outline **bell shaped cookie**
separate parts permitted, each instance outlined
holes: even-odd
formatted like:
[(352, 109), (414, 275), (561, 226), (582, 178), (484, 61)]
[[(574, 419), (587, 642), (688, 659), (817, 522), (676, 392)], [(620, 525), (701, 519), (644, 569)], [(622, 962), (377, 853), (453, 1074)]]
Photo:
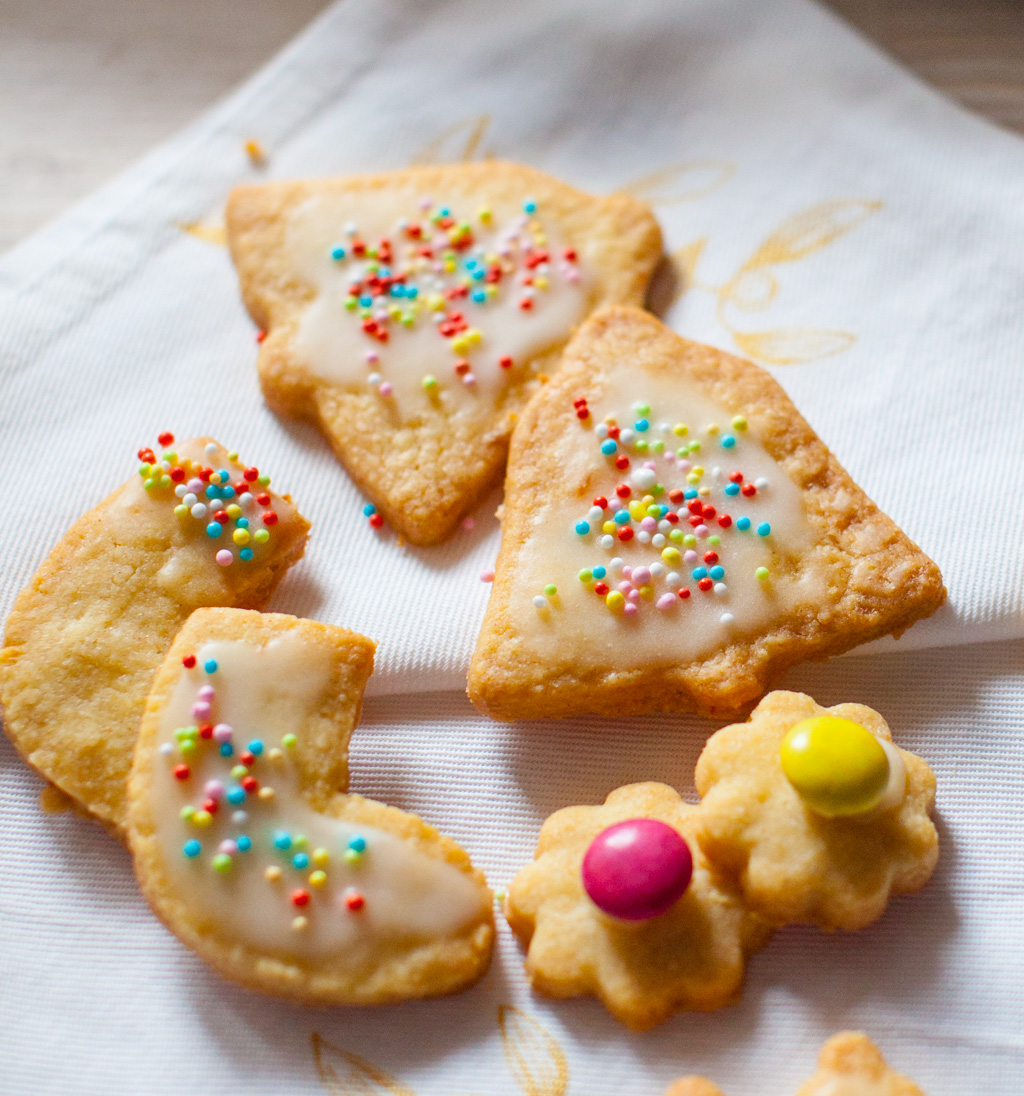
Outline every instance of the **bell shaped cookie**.
[(771, 931), (767, 923), (745, 908), (737, 889), (705, 856), (695, 840), (695, 808), (683, 802), (674, 790), (662, 784), (646, 783), (618, 788), (602, 806), (576, 806), (557, 811), (542, 826), (534, 861), (519, 872), (507, 892), (506, 913), (512, 929), (528, 945), (526, 971), (535, 989), (559, 999), (587, 994), (597, 996), (614, 1016), (628, 1026), (641, 1031), (665, 1020), (675, 1010), (711, 1011), (731, 1003), (739, 997), (747, 956), (767, 942)]
[(888, 633), (898, 634), (941, 604), (946, 596), (938, 569), (857, 487), (767, 372), (721, 351), (680, 338), (653, 317), (635, 309), (613, 308), (591, 317), (567, 348), (561, 370), (530, 402), (512, 436), (497, 574), (469, 673), (468, 694), (478, 709), (499, 720), (559, 716), (584, 712), (620, 716), (652, 710), (696, 711), (711, 716), (745, 711), (786, 668), (802, 660), (823, 658)]
[(373, 669), (373, 642), (347, 630), (289, 616), (207, 608), (194, 613), (177, 636), (155, 678), (143, 718), (129, 784), (129, 841), (140, 886), (158, 916), (180, 939), (226, 977), (257, 990), (316, 1003), (367, 1005), (451, 993), (476, 981), (489, 967), (493, 937), (492, 896), (462, 849), (415, 816), (347, 792), (347, 743), (359, 717), (365, 683)]
[[(818, 1070), (800, 1089), (796, 1096), (924, 1096), (922, 1090), (910, 1079), (889, 1069), (881, 1053), (868, 1037), (862, 1033), (846, 1031), (834, 1035), (824, 1044), (819, 1057)], [(664, 1096), (724, 1096), (720, 1089), (705, 1078), (693, 1076), (680, 1079), (670, 1086)]]
[(175, 634), (195, 608), (214, 605), (261, 608), (289, 568), (303, 553), (309, 526), (288, 498), (270, 491), (270, 477), (207, 437), (175, 445), (173, 435), (161, 435), (162, 453), (140, 449), (138, 474), (79, 520), (59, 542), (18, 597), (8, 619), (0, 655), (0, 698), (5, 732), (28, 763), (119, 835), (125, 824), (125, 786), (139, 724), (152, 678)]
[(772, 923), (812, 922), (826, 929), (860, 929), (882, 915), (890, 896), (918, 891), (930, 878), (938, 857), (938, 836), (931, 818), (937, 781), (926, 761), (894, 745), (886, 722), (871, 708), (851, 703), (825, 709), (803, 693), (773, 692), (759, 704), (747, 722), (722, 728), (710, 738), (696, 766), (695, 784), (702, 798), (694, 832), (705, 854), (737, 884), (747, 905)]
[(274, 411), (315, 421), (360, 489), (373, 500), (383, 517), (415, 545), (429, 545), (442, 541), (497, 478), (505, 463), (509, 433), (517, 413), (544, 373), (552, 371), (573, 329), (598, 305), (640, 304), (661, 251), (660, 231), (647, 205), (627, 196), (593, 197), (529, 168), (507, 163), (488, 162), (412, 169), (376, 175), (243, 186), (232, 191), (227, 208), (228, 237), (247, 309), (264, 333), (257, 366), (265, 398)]

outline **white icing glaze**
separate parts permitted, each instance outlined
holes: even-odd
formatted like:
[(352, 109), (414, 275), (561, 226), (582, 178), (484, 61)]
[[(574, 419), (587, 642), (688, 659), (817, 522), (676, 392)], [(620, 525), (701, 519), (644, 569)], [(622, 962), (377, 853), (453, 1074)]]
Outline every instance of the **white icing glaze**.
[[(479, 916), (486, 898), (474, 880), (458, 868), (420, 852), (414, 844), (379, 829), (317, 814), (299, 793), (299, 776), (283, 738), (322, 704), (330, 673), (329, 656), (287, 633), (262, 647), (235, 641), (211, 642), (195, 652), (196, 667), (183, 672), (161, 717), (159, 747), (153, 754), (152, 806), (157, 840), (180, 901), (187, 903), (198, 917), (265, 953), (311, 957), (344, 954), (357, 967), (371, 961), (374, 949), (382, 943), (413, 944), (455, 933)], [(216, 739), (200, 740), (193, 754), (183, 757), (174, 732), (203, 722), (232, 727), (233, 757), (222, 757)], [(248, 769), (259, 785), (238, 805), (228, 800), (243, 790), (231, 771), (252, 739), (262, 740), (263, 750)], [(202, 827), (180, 817), (183, 806), (201, 809), (211, 779), (225, 786), (210, 824)], [(237, 841), (241, 834), (251, 839), (249, 851), (230, 851), (231, 870), (221, 875), (212, 866), (223, 841)], [(194, 709), (201, 687), (213, 686), (210, 715)], [(345, 860), (350, 841), (363, 838), (366, 850), (356, 863)], [(349, 910), (346, 897), (355, 890), (366, 900), (361, 910)], [(192, 859), (183, 854), (184, 843), (199, 839), (203, 850)], [(275, 846), (275, 835), (286, 832), (293, 841), (286, 851)], [(297, 907), (290, 896), (299, 889), (309, 894), (308, 905)], [(318, 868), (326, 873), (325, 884), (317, 888), (308, 879)], [(173, 770), (182, 763), (189, 765), (190, 777), (178, 781)], [(272, 882), (264, 875), (268, 865), (281, 869), (280, 879)], [(295, 867), (291, 858), (298, 853), (311, 857), (308, 865)], [(318, 865), (315, 850), (327, 850), (328, 863)], [(273, 788), (272, 800), (260, 799), (260, 789)], [(211, 658), (217, 663), (215, 673), (203, 669)], [(294, 839), (301, 834), (306, 840), (300, 850)], [(307, 923), (296, 928), (297, 916)]]
[[(510, 599), (514, 629), (528, 654), (564, 664), (569, 656), (581, 669), (611, 665), (621, 670), (683, 663), (712, 653), (732, 639), (759, 633), (788, 611), (821, 606), (826, 597), (824, 577), (801, 557), (815, 542), (800, 490), (773, 460), (751, 430), (732, 427), (733, 413), (707, 399), (684, 380), (650, 376), (624, 363), (613, 371), (602, 394), (591, 402), (589, 424), (571, 427), (550, 443), (561, 466), (563, 484), (580, 484), (577, 502), (562, 496), (541, 504), (531, 517), (531, 529), (520, 551)], [(636, 535), (626, 543), (602, 531), (604, 521), (645, 495), (655, 481), (666, 489), (654, 501), (668, 506), (678, 523), (662, 517), (655, 530), (645, 533), (638, 521), (629, 523)], [(654, 569), (647, 593), (621, 591), (637, 605), (635, 613), (611, 611), (593, 583), (580, 582), (579, 573), (604, 565), (610, 593), (626, 580), (611, 563), (617, 558), (625, 567)], [(638, 453), (625, 432), (612, 456), (601, 454), (600, 424), (611, 414), (619, 426), (631, 430), (640, 416), (633, 408), (640, 401), (650, 406), (648, 430), (634, 437), (665, 444), (664, 454)], [(690, 525), (689, 500), (670, 502), (670, 490), (710, 490), (698, 499), (716, 509), (703, 531)], [(752, 497), (724, 493), (734, 470), (743, 472), (743, 484), (760, 485)], [(589, 511), (594, 497), (607, 497), (609, 506), (597, 520)], [(706, 569), (713, 588), (702, 592), (692, 573), (698, 568)], [(672, 529), (697, 539), (691, 548), (670, 539)], [(684, 557), (677, 563), (667, 563), (660, 554), (674, 545)], [(675, 452), (698, 439), (702, 448), (680, 459)], [(625, 503), (616, 496), (616, 486), (625, 483), (634, 489)], [(615, 456), (625, 452), (631, 463), (627, 470), (616, 469)], [(582, 537), (574, 530), (578, 521), (589, 521), (593, 530)], [(707, 551), (717, 552), (719, 561), (708, 563), (702, 558)], [(734, 521), (725, 529), (716, 520), (725, 513)], [(555, 598), (543, 596), (548, 583), (558, 587)], [(768, 581), (754, 576), (761, 566), (769, 568)], [(700, 467), (705, 470), (695, 484), (686, 479)], [(736, 522), (749, 517), (751, 528), (741, 532)], [(759, 536), (756, 529), (767, 521), (770, 535)], [(721, 579), (709, 571), (715, 565), (725, 569)], [(731, 449), (721, 446), (725, 436), (735, 439)], [(682, 437), (673, 432), (679, 424), (689, 427)], [(690, 590), (685, 601), (677, 595), (680, 587)], [(697, 552), (687, 563), (685, 551)], [(721, 429), (708, 434), (709, 424)]]
[[(249, 492), (235, 490), (244, 482), (245, 464), (230, 458), (227, 450), (215, 443), (192, 439), (166, 449), (176, 460), (165, 460), (162, 453), (148, 476), (134, 475), (121, 491), (112, 506), (123, 511), (123, 520), (138, 529), (143, 522), (162, 530), (172, 524), (172, 550), (155, 576), (157, 585), (171, 596), (209, 605), (231, 604), (232, 586), (274, 552), (277, 525), (288, 522), (294, 515), (294, 507), (278, 496), (272, 496), (268, 506), (258, 504), (257, 497), (269, 491), (269, 486), (253, 483)], [(221, 509), (230, 516), (220, 523), (222, 532), (215, 539), (207, 534), (207, 527)], [(223, 484), (206, 483), (197, 473), (204, 467), (226, 477)], [(168, 478), (174, 467), (181, 467), (186, 473), (180, 484)], [(145, 480), (167, 476), (168, 482), (146, 489)], [(210, 498), (210, 489), (229, 491), (231, 498)], [(217, 552), (230, 552), (230, 563), (217, 563)], [(244, 528), (248, 536), (235, 541), (233, 533)], [(270, 510), (276, 515), (277, 522), (263, 520)]]
[[(479, 217), (488, 202), (463, 195), (439, 196), (457, 224), (471, 225), (473, 244), (453, 252), (442, 229), (431, 223), (420, 195), (410, 190), (311, 197), (295, 210), (287, 229), (287, 248), (299, 275), (318, 292), (300, 320), (293, 344), (296, 355), (314, 375), (358, 392), (393, 390), (390, 396), (377, 396), (396, 409), (403, 423), (416, 418), (433, 402), (449, 411), (472, 415), (492, 408), (511, 377), (523, 378), (522, 363), (566, 340), (587, 309), (586, 255), (567, 262), (566, 245), (541, 209), (531, 216), (508, 204), (494, 204), (486, 224)], [(393, 245), (389, 275), (403, 275), (417, 297), (371, 296), (371, 319), (390, 306), (415, 317), (411, 327), (388, 319), (386, 344), (364, 331), (360, 310), (346, 311), (351, 284), (364, 278), (371, 260), (351, 254), (357, 240), (374, 247), (387, 238)], [(471, 330), (479, 331), (480, 341), (456, 353), (452, 344), (463, 332), (443, 337), (435, 319), (459, 312)], [(443, 293), (467, 282), (471, 289), (495, 295), (481, 304), (468, 297), (443, 300)], [(465, 263), (473, 260), (489, 271), (501, 268), (500, 281), (474, 280)], [(530, 246), (548, 251), (549, 261), (530, 268), (525, 263)], [(469, 362), (471, 385), (454, 368), (459, 361)], [(422, 383), (429, 374), (438, 386), (428, 393)], [(441, 242), (455, 266), (445, 270)], [(335, 247), (345, 248), (344, 260), (331, 258)], [(504, 355), (514, 361), (511, 370), (498, 365)], [(420, 227), (420, 237), (409, 237), (409, 224)], [(529, 311), (519, 307), (526, 293), (532, 302)], [(418, 252), (422, 247), (432, 249), (429, 259)]]
[(907, 776), (905, 763), (897, 747), (890, 742), (876, 735), (877, 740), (885, 753), (889, 764), (889, 774), (886, 787), (878, 803), (872, 809), (872, 813), (890, 810), (902, 803), (906, 793)]

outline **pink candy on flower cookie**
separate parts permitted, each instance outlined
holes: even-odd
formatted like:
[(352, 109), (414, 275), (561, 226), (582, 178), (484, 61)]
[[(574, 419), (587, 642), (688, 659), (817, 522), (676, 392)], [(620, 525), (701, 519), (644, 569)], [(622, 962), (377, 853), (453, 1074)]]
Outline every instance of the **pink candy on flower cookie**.
[(869, 707), (847, 704), (825, 709), (804, 694), (778, 691), (763, 699), (747, 722), (725, 727), (710, 738), (696, 767), (696, 786), (702, 800), (695, 834), (705, 854), (738, 885), (748, 906), (773, 923), (812, 922), (826, 929), (858, 929), (880, 917), (890, 896), (917, 891), (929, 880), (938, 856), (938, 836), (930, 817), (935, 797), (935, 776), (924, 760), (893, 745), (886, 721)]
[(584, 887), (593, 903), (605, 913), (626, 921), (644, 921), (666, 912), (685, 892), (692, 877), (693, 861), (689, 846), (680, 834), (670, 826), (655, 819), (640, 818), (623, 821), (610, 826), (595, 837), (584, 856), (581, 870)]
[[(552, 997), (569, 997), (588, 993), (598, 996), (614, 1016), (633, 1029), (645, 1029), (665, 1020), (676, 1009), (708, 1011), (732, 1002), (739, 994), (747, 955), (763, 945), (771, 934), (768, 924), (745, 908), (737, 891), (705, 857), (694, 838), (696, 808), (683, 802), (674, 790), (660, 783), (644, 783), (618, 788), (599, 806), (576, 806), (556, 812), (542, 826), (535, 860), (520, 871), (507, 893), (506, 912), (512, 929), (528, 944), (527, 971), (536, 989)], [(616, 834), (627, 834), (626, 852), (651, 869), (665, 853), (668, 863), (647, 873), (638, 872), (633, 890), (607, 854)], [(585, 861), (603, 860), (601, 873), (584, 872)], [(597, 904), (618, 909), (619, 916), (612, 916)], [(659, 893), (668, 906), (659, 914)], [(675, 833), (666, 842), (665, 829)]]

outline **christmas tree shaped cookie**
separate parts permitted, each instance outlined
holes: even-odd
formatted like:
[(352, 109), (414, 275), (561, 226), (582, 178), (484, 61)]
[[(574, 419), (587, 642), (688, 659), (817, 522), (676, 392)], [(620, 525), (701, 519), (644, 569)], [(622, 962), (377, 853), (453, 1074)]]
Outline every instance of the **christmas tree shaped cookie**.
[(309, 525), (287, 497), (270, 491), (270, 477), (208, 437), (175, 444), (173, 435), (163, 434), (160, 452), (139, 449), (138, 474), (76, 522), (52, 551), (13, 605), (0, 650), (0, 692), (6, 733), (29, 764), (118, 834), (125, 825), (125, 786), (139, 724), (151, 680), (172, 639), (194, 608), (216, 604), (256, 609), (264, 606), (290, 566), (303, 555)]
[[(823, 1046), (819, 1058), (817, 1071), (800, 1089), (796, 1096), (924, 1096), (922, 1090), (909, 1078), (890, 1069), (880, 1051), (867, 1036), (859, 1032), (845, 1031), (832, 1036)], [(723, 1096), (721, 1090), (705, 1078), (693, 1076), (682, 1078), (669, 1087), (664, 1096)]]
[(417, 817), (346, 792), (348, 739), (359, 718), (364, 686), (373, 668), (373, 642), (347, 630), (287, 616), (230, 609), (203, 609), (193, 614), (177, 637), (156, 676), (143, 719), (129, 784), (129, 842), (141, 888), (159, 916), (178, 937), (227, 977), (258, 990), (319, 1003), (374, 1004), (455, 992), (480, 978), (489, 965), (493, 936), (492, 895), (461, 849)]
[(859, 489), (766, 371), (720, 351), (682, 339), (643, 311), (615, 308), (593, 316), (572, 340), (558, 375), (532, 400), (512, 436), (501, 543), (494, 586), (470, 670), (468, 694), (479, 710), (503, 720), (588, 712), (619, 716), (651, 710), (691, 710), (713, 716), (745, 710), (789, 665), (841, 652), (886, 633), (897, 634), (942, 604), (945, 594), (938, 568)]
[(390, 523), (416, 545), (439, 543), (495, 480), (505, 462), (508, 436), (517, 411), (545, 371), (552, 371), (573, 329), (597, 306), (642, 303), (648, 280), (662, 250), (659, 230), (647, 205), (624, 195), (595, 198), (524, 166), (492, 162), (415, 169), (371, 176), (237, 187), (226, 208), (229, 240), (247, 308), (264, 333), (257, 366), (266, 400), (276, 411), (316, 421), (350, 474)]

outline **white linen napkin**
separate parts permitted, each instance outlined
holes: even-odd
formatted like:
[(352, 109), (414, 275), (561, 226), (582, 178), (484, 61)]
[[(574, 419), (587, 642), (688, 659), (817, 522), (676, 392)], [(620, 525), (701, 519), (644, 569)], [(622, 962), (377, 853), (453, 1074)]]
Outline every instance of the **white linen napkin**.
[[(943, 568), (951, 604), (873, 658), (838, 660), (791, 675), (822, 702), (861, 701), (882, 710), (902, 744), (923, 754), (938, 770), (944, 850), (937, 877), (922, 896), (899, 901), (878, 926), (850, 937), (787, 929), (755, 962), (743, 1004), (710, 1016), (681, 1016), (645, 1037), (628, 1034), (590, 1001), (551, 1005), (530, 994), (507, 929), (488, 980), (454, 1000), (369, 1011), (313, 1011), (258, 998), (223, 983), (161, 929), (136, 892), (126, 855), (76, 816), (44, 817), (36, 803), (39, 783), (0, 741), (0, 1094), (367, 1093), (656, 1096), (673, 1075), (703, 1070), (734, 1096), (792, 1094), (822, 1038), (840, 1026), (864, 1026), (932, 1096), (1019, 1094), (1024, 1088), (1024, 921), (1021, 898), (1023, 671), (1024, 585), (1019, 475), (1024, 464), (1023, 145), (928, 91), (808, 0), (636, 0), (632, 3), (349, 0), (334, 7), (240, 91), (96, 195), (0, 261), (0, 495), (8, 506), (0, 544), (0, 615), (68, 525), (133, 472), (135, 450), (167, 428), (182, 436), (210, 432), (266, 469), (315, 524), (308, 555), (283, 583), (272, 607), (349, 626), (380, 640), (378, 670), (356, 743), (353, 788), (419, 812), (463, 843), (498, 886), (530, 855), (540, 821), (557, 806), (598, 800), (627, 779), (661, 779), (687, 790), (706, 724), (678, 717), (501, 727), (473, 714), (460, 691), (489, 588), (477, 578), (497, 554), (496, 494), (447, 547), (414, 551), (367, 527), (358, 493), (312, 427), (276, 419), (263, 406), (256, 381), (254, 333), (216, 229), (227, 190), (244, 179), (355, 172), (493, 154), (526, 162), (598, 192), (626, 187), (653, 200), (669, 247), (690, 276), (666, 318), (678, 331), (765, 362), (856, 480)], [(266, 168), (252, 167), (242, 146), (254, 137), (268, 149)], [(914, 653), (913, 648), (967, 643), (966, 648)]]

